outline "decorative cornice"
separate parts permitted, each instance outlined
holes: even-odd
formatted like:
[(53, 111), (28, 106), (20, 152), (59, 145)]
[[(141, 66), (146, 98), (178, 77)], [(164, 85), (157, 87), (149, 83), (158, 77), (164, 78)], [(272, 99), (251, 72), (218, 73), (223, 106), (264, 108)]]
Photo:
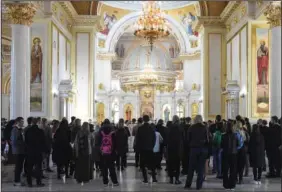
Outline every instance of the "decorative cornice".
[(195, 27), (196, 32), (197, 31), (201, 31), (199, 29), (202, 27), (225, 27), (224, 23), (222, 21), (220, 16), (200, 16), (202, 17), (198, 17), (197, 23)]
[(281, 28), (281, 1), (275, 1), (277, 2), (272, 2), (267, 6), (264, 14), (267, 18), (268, 22), (271, 26), (272, 28), (275, 27), (276, 27), (280, 26)]
[(228, 19), (235, 11), (239, 6), (241, 3), (242, 2), (233, 1), (229, 1), (229, 2), (221, 14), (220, 17), (223, 22), (226, 22)]
[(186, 60), (195, 60), (200, 59), (201, 52), (199, 50), (195, 52), (191, 54), (191, 53), (188, 54), (186, 53), (183, 54), (182, 52), (179, 56), (179, 59), (183, 61), (184, 62)]
[(29, 27), (32, 23), (33, 18), (36, 13), (37, 6), (35, 4), (31, 3), (6, 3), (5, 6), (6, 9), (5, 12), (6, 15), (8, 20), (9, 21), (13, 24), (28, 25)]
[(59, 2), (59, 3), (63, 9), (68, 15), (73, 21), (75, 17), (79, 15), (77, 13), (70, 1), (62, 1), (64, 2)]
[(97, 55), (97, 59), (100, 60), (111, 60), (111, 61), (116, 59), (116, 53), (98, 53)]
[(75, 17), (74, 16), (74, 21), (73, 25), (76, 26), (92, 26), (97, 28), (101, 28), (99, 27), (103, 26), (103, 22), (101, 18), (101, 16), (85, 15), (79, 15)]

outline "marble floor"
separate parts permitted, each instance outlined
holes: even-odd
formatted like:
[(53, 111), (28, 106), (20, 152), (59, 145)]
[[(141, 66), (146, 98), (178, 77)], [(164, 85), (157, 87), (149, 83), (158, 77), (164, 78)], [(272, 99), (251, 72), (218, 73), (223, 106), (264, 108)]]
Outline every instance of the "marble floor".
[[(46, 191), (84, 191), (188, 191), (183, 188), (184, 184), (180, 185), (172, 185), (168, 184), (168, 179), (165, 171), (160, 171), (158, 174), (158, 183), (144, 185), (141, 181), (141, 173), (134, 166), (130, 166), (123, 172), (118, 172), (118, 176), (120, 184), (120, 186), (116, 187), (111, 186), (107, 187), (104, 187), (101, 177), (99, 177), (99, 173), (94, 172), (95, 179), (89, 183), (87, 183), (82, 186), (76, 183), (75, 179), (67, 179), (65, 185), (62, 180), (57, 180), (55, 173), (45, 174), (49, 178), (42, 181), (47, 185), (41, 188), (15, 187), (13, 185), (13, 167), (7, 167), (5, 168), (8, 175), (2, 179), (2, 191), (13, 191), (17, 192), (26, 191), (37, 191), (41, 192)], [(252, 184), (252, 180), (251, 176), (244, 179), (244, 184), (236, 186), (236, 191), (281, 191), (281, 178), (273, 179), (267, 179), (263, 175), (262, 185), (258, 186), (259, 185)], [(204, 183), (202, 191), (225, 191), (222, 187), (222, 180), (216, 179), (214, 175), (209, 175)], [(194, 180), (192, 187), (191, 191), (195, 190), (195, 182)], [(184, 183), (186, 177), (182, 175), (181, 180)]]

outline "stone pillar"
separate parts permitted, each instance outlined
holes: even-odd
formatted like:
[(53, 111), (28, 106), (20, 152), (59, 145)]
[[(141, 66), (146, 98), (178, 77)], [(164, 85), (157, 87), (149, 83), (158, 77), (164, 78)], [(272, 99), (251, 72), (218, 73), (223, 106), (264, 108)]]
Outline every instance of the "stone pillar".
[(266, 7), (265, 17), (266, 15), (268, 21), (271, 26), (271, 37), (270, 50), (272, 50), (270, 54), (270, 65), (269, 69), (270, 69), (269, 73), (270, 85), (270, 116), (276, 116), (281, 117), (281, 1), (274, 1), (276, 2), (271, 2), (267, 8)]
[(12, 33), (11, 56), (11, 103), (10, 118), (13, 119), (17, 117), (21, 116), (26, 119), (30, 114), (30, 55), (31, 51), (30, 38), (30, 26), (32, 22), (32, 19), (36, 12), (35, 6), (30, 3), (7, 3), (5, 6), (7, 7), (6, 12), (7, 16), (11, 22)]
[(66, 104), (67, 94), (63, 93), (60, 93), (59, 104), (60, 102), (59, 106), (60, 104), (59, 108), (60, 112), (59, 114), (60, 120), (65, 117), (67, 118), (66, 115)]
[(240, 88), (237, 82), (238, 81), (228, 81), (226, 86), (227, 94), (227, 119), (235, 119), (238, 114), (239, 116), (239, 96)]

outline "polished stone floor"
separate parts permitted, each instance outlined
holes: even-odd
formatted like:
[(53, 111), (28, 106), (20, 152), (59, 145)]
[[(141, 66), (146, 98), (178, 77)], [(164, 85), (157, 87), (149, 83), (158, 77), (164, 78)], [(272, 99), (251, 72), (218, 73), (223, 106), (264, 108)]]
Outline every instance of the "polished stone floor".
[[(165, 171), (160, 171), (158, 174), (158, 183), (150, 184), (146, 185), (141, 182), (141, 174), (136, 168), (131, 166), (127, 168), (124, 172), (118, 172), (120, 186), (116, 187), (111, 186), (107, 187), (104, 187), (101, 177), (99, 177), (99, 173), (94, 172), (95, 179), (89, 183), (87, 183), (82, 186), (76, 183), (75, 179), (67, 179), (65, 185), (62, 180), (57, 180), (55, 173), (45, 174), (50, 179), (44, 179), (43, 182), (47, 185), (41, 188), (15, 187), (13, 185), (13, 168), (10, 166), (5, 168), (8, 174), (2, 181), (2, 191), (68, 191), (187, 191), (183, 189), (183, 185), (172, 185), (168, 184), (168, 179)], [(265, 176), (263, 176), (262, 185), (258, 186), (259, 185), (252, 184), (252, 180), (251, 176), (244, 179), (244, 185), (237, 185), (236, 191), (281, 191), (281, 179), (265, 179)], [(209, 175), (201, 191), (225, 191), (222, 187), (222, 180), (216, 179), (214, 175)], [(195, 188), (195, 182), (193, 182), (192, 189), (188, 191), (193, 191)], [(184, 184), (185, 178), (186, 177), (182, 175), (181, 180)]]

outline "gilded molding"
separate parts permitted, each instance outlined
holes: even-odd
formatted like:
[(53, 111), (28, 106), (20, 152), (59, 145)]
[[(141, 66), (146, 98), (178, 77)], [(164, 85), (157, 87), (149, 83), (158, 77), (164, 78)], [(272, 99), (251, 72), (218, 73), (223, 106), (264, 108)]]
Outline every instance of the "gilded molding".
[(8, 20), (13, 24), (28, 25), (29, 27), (32, 23), (33, 18), (36, 13), (37, 9), (37, 7), (35, 4), (31, 3), (6, 3), (5, 6), (6, 9), (5, 12), (6, 15)]
[(276, 1), (278, 2), (272, 2), (267, 6), (265, 11), (264, 14), (266, 17), (268, 22), (271, 26), (272, 28), (276, 27), (281, 26), (281, 1)]
[(193, 53), (190, 53), (186, 54), (188, 53), (183, 53), (179, 54), (179, 57), (178, 58), (184, 62), (186, 60), (195, 60), (200, 59), (201, 52), (199, 50)]
[(206, 26), (213, 27), (225, 27), (224, 22), (223, 24), (222, 20), (220, 16), (200, 16), (202, 17), (198, 17), (197, 24), (196, 22), (195, 29), (197, 31), (201, 31), (199, 30), (202, 26), (204, 27), (208, 27)]
[(101, 16), (87, 15), (78, 15), (78, 16), (74, 18), (74, 22), (73, 25), (76, 26), (92, 26), (98, 28), (101, 26), (103, 26), (103, 22), (101, 18)]
[(100, 60), (111, 60), (111, 61), (116, 59), (116, 53), (98, 53), (97, 55), (97, 59)]
[(221, 14), (220, 17), (224, 23), (225, 22), (226, 22), (239, 6), (242, 3), (235, 1), (229, 1), (229, 2)]

